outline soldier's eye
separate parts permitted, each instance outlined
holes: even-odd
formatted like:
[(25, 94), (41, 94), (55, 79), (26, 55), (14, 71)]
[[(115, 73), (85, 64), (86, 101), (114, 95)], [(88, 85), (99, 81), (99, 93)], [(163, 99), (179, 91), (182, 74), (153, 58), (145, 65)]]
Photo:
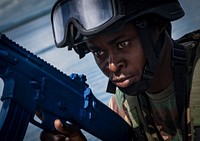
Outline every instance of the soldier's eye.
[(103, 56), (104, 54), (104, 52), (102, 51), (96, 51), (92, 53), (97, 57)]
[(122, 42), (118, 44), (118, 48), (122, 49), (127, 46), (128, 46), (129, 42), (130, 41), (125, 41), (123, 42)]

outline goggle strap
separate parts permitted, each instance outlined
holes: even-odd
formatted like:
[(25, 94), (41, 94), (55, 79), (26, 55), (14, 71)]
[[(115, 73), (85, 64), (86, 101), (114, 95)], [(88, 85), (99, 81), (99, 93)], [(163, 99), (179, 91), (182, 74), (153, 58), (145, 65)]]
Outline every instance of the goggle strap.
[(68, 50), (72, 50), (72, 49), (74, 46), (74, 28), (72, 24), (70, 24), (69, 27), (69, 32), (68, 30), (69, 34), (67, 34), (72, 36), (69, 36), (68, 43), (69, 41)]

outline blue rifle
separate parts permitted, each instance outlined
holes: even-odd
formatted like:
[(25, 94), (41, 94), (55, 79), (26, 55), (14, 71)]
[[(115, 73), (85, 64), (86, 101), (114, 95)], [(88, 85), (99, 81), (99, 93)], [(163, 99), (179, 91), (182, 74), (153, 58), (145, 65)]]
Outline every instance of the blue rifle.
[[(73, 74), (69, 76), (60, 71), (35, 55), (14, 42), (3, 34), (0, 34), (0, 77), (4, 82), (3, 92), (1, 98), (3, 103), (0, 114), (0, 141), (22, 141), (25, 135), (29, 122), (42, 129), (50, 131), (55, 131), (54, 124), (53, 125), (55, 119), (60, 119), (64, 122), (68, 121), (74, 124), (100, 139), (107, 141), (113, 140), (116, 141), (122, 141), (130, 140), (130, 136), (133, 132), (132, 128), (118, 115), (97, 99), (96, 99), (91, 90), (86, 82), (86, 77), (83, 75)], [(43, 116), (41, 123), (34, 119), (36, 111), (39, 111)]]

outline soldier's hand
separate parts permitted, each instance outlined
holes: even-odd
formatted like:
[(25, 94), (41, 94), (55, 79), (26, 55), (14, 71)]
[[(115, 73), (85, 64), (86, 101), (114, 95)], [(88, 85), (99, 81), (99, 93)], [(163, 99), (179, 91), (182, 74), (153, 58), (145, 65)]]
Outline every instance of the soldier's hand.
[(41, 141), (86, 141), (86, 139), (82, 132), (81, 131), (77, 126), (70, 124), (62, 124), (62, 122), (61, 121), (57, 119), (54, 123), (55, 127), (58, 132), (56, 133), (49, 132), (45, 131), (42, 131), (40, 137)]

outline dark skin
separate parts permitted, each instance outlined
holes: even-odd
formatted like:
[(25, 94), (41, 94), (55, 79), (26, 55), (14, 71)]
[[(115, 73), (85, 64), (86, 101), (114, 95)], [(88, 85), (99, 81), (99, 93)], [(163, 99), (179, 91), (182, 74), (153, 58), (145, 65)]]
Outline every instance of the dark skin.
[(141, 46), (139, 38), (136, 31), (132, 28), (132, 24), (128, 24), (122, 32), (118, 32), (114, 34), (110, 34), (93, 38), (88, 43), (88, 48), (90, 49), (94, 56), (96, 62), (99, 67), (102, 71), (116, 86), (123, 87), (123, 88), (127, 87), (131, 84), (136, 82), (140, 80), (142, 76), (144, 64), (145, 64), (145, 58), (142, 47)]
[[(146, 59), (143, 50), (139, 37), (134, 25), (131, 23), (129, 23), (120, 31), (113, 33), (104, 35), (100, 35), (96, 37), (89, 40), (87, 44), (92, 53), (97, 64), (102, 71), (115, 85), (125, 88), (141, 79)], [(173, 79), (173, 75), (171, 67), (171, 49), (173, 46), (172, 39), (168, 35), (166, 31), (166, 38), (163, 49), (160, 55), (160, 61), (157, 68), (155, 77), (149, 87), (148, 92), (153, 94), (161, 91), (165, 89), (172, 83)], [(55, 125), (56, 129), (62, 134), (54, 134), (46, 132), (41, 132), (41, 141), (61, 141), (65, 140), (76, 141), (85, 141), (86, 139), (79, 129), (79, 128), (75, 126), (71, 127), (68, 125), (63, 125), (60, 120), (56, 120)], [(156, 41), (163, 28), (162, 24), (153, 29), (152, 36), (155, 41)]]

